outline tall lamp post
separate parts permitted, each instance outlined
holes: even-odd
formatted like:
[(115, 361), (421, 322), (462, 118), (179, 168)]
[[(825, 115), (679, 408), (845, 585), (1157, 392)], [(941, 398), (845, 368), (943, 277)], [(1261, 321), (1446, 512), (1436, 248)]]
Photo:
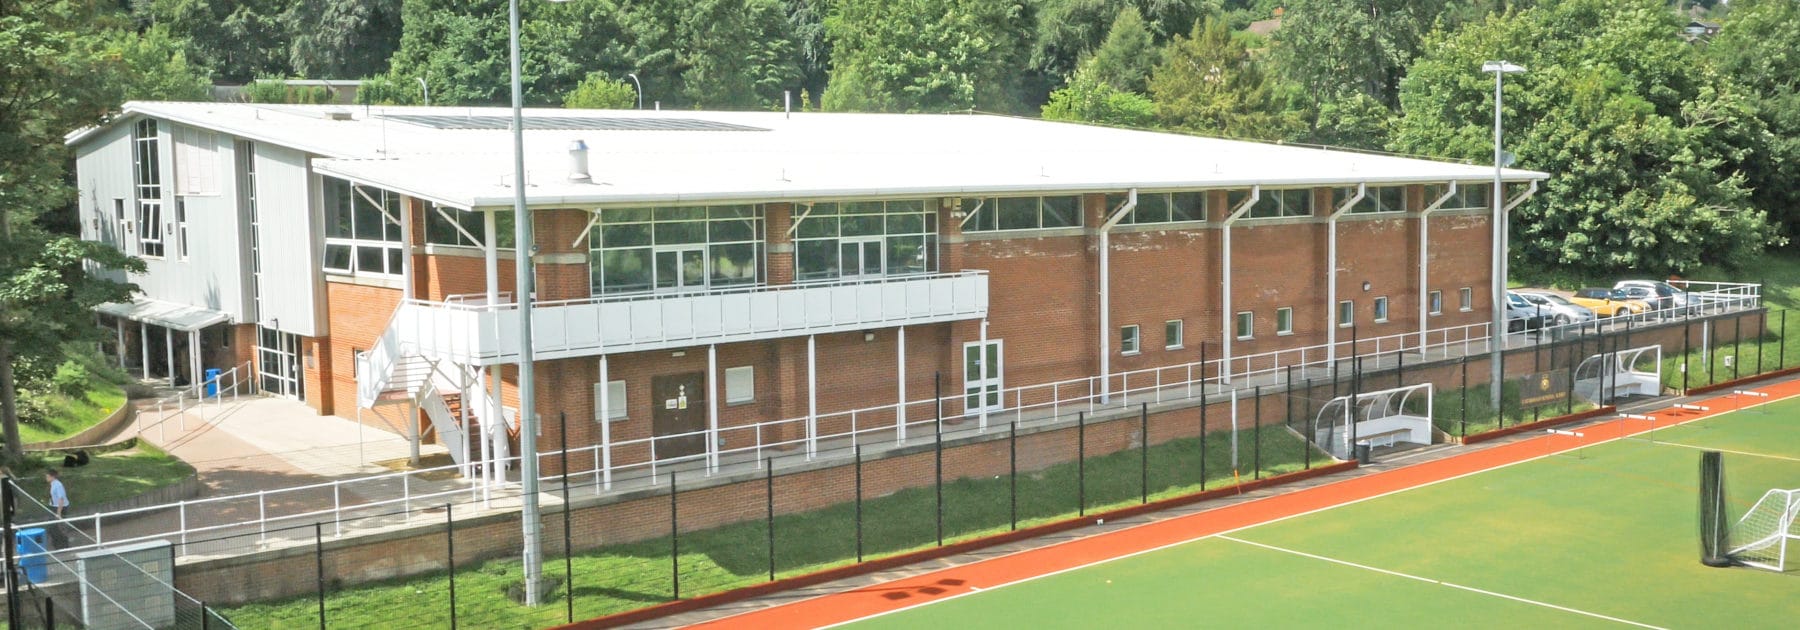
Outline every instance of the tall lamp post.
[(643, 94), (640, 80), (635, 73), (628, 73), (627, 75), (633, 82), (636, 89), (636, 108), (640, 110), (642, 109)]
[(1502, 408), (1503, 382), (1503, 363), (1502, 359), (1507, 331), (1506, 310), (1506, 296), (1508, 272), (1508, 223), (1505, 215), (1502, 171), (1504, 167), (1502, 145), (1502, 81), (1505, 74), (1525, 72), (1524, 67), (1503, 60), (1484, 62), (1481, 71), (1493, 73), (1495, 78), (1493, 135), (1494, 163), (1492, 234), (1492, 320), (1490, 346), (1490, 400), (1496, 411)]
[(525, 601), (526, 605), (537, 605), (541, 600), (540, 585), (542, 572), (541, 521), (536, 437), (538, 429), (534, 385), (532, 303), (534, 293), (532, 256), (536, 249), (532, 240), (532, 218), (526, 207), (526, 171), (524, 166), (520, 29), (520, 0), (509, 0), (509, 39), (514, 177), (513, 183), (514, 197), (516, 255), (515, 268), (516, 309), (518, 314), (519, 360), (517, 385), (519, 404), (523, 547), (522, 555)]

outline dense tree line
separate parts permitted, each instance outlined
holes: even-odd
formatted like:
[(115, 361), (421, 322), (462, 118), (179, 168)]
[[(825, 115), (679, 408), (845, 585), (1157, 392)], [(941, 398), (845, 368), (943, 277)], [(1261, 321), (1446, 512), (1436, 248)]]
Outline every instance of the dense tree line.
[[(1708, 263), (1741, 264), (1786, 241), (1800, 217), (1800, 4), (1792, 0), (1737, 0), (1729, 5), (1658, 0), (576, 0), (565, 3), (522, 0), (525, 99), (532, 105), (605, 108), (658, 104), (665, 108), (774, 109), (788, 92), (802, 109), (901, 112), (981, 111), (1229, 137), (1405, 152), (1486, 163), (1491, 152), (1492, 77), (1478, 71), (1482, 60), (1505, 58), (1529, 67), (1506, 86), (1507, 145), (1520, 166), (1554, 175), (1515, 216), (1518, 270), (1677, 272)], [(502, 104), (508, 96), (506, 0), (0, 0), (0, 162), (0, 408), (13, 420), (13, 384), (48, 379), (67, 341), (89, 335), (79, 313), (131, 290), (84, 274), (83, 260), (118, 269), (136, 262), (71, 239), (73, 189), (62, 132), (100, 121), (126, 99), (205, 99), (211, 83), (238, 84), (265, 78), (365, 79), (360, 98), (371, 103), (417, 104), (424, 81), (434, 104)], [(1724, 23), (1717, 37), (1689, 39), (1680, 31), (1695, 10)], [(304, 98), (306, 93), (278, 87), (248, 90), (256, 100)]]

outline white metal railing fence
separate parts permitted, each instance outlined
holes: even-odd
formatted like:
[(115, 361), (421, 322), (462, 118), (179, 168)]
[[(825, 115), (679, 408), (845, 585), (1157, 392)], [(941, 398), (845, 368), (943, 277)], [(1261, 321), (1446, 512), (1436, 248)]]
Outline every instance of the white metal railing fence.
[[(178, 434), (186, 432), (186, 420), (191, 411), (201, 423), (207, 421), (207, 408), (212, 408), (214, 420), (223, 412), (228, 398), (234, 402), (241, 397), (258, 393), (253, 362), (247, 361), (201, 382), (198, 387), (181, 389), (177, 393), (141, 407), (134, 422), (134, 435), (141, 438), (149, 431), (156, 431), (158, 443), (167, 443), (167, 423), (177, 423)], [(146, 424), (145, 413), (154, 410), (155, 420)]]
[[(1007, 425), (1028, 426), (1073, 421), (1073, 416), (1222, 394), (1260, 386), (1285, 385), (1290, 371), (1313, 378), (1328, 376), (1319, 372), (1361, 361), (1367, 370), (1394, 360), (1437, 360), (1488, 352), (1487, 322), (1427, 331), (1423, 345), (1417, 331), (1314, 346), (1003, 389), (1000, 409), (964, 411), (965, 393), (832, 413), (585, 446), (539, 453), (541, 471), (560, 458), (591, 468), (573, 475), (599, 495), (628, 480), (633, 488), (660, 483), (671, 467), (716, 474), (723, 466), (755, 471), (773, 457), (815, 459), (852, 457), (852, 445), (903, 445), (911, 440), (934, 439), (939, 431), (985, 432), (998, 419)], [(397, 508), (409, 522), (416, 506), (430, 506), (458, 496), (485, 503), (512, 495), (466, 480), (442, 481), (462, 467), (451, 465), (76, 517), (61, 522), (89, 528), (97, 546), (176, 536), (184, 543), (195, 534), (252, 526), (262, 533), (286, 523), (330, 522), (338, 535), (347, 513)], [(1531, 326), (1507, 336), (1510, 349), (1632, 327), (1636, 322), (1710, 315), (1757, 306), (1761, 300), (1752, 286), (1719, 293), (1704, 308), (1682, 307), (1557, 326)], [(104, 535), (106, 521), (172, 510), (174, 526), (147, 533), (135, 526), (132, 537), (108, 540)], [(666, 453), (668, 443), (699, 437), (703, 443), (732, 445), (679, 456)], [(520, 458), (503, 455), (484, 462), (502, 470), (514, 469)], [(540, 481), (555, 483), (563, 476), (546, 474)], [(252, 514), (238, 519), (219, 515)]]

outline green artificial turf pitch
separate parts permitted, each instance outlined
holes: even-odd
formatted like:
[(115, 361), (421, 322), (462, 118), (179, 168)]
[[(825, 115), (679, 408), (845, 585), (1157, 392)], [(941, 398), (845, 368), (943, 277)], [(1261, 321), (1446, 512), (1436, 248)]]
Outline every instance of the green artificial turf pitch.
[(859, 625), (873, 628), (964, 627), (1425, 627), (1569, 627), (1646, 625), (1660, 627), (1791, 627), (1800, 608), (1800, 570), (1782, 574), (1746, 568), (1714, 569), (1700, 565), (1696, 510), (1700, 448), (1727, 449), (1725, 471), (1733, 522), (1770, 488), (1800, 488), (1800, 399), (1659, 430), (1654, 442), (1641, 435), (1390, 495), (864, 620)]

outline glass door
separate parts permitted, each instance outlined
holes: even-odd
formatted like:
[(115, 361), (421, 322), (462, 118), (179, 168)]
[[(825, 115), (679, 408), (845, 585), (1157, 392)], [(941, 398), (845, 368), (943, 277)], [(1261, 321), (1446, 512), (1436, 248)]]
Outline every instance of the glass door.
[(655, 253), (655, 286), (658, 291), (674, 292), (704, 290), (707, 286), (707, 249), (703, 246), (658, 249)]
[(964, 358), (965, 380), (965, 412), (995, 411), (1002, 408), (1002, 397), (1003, 379), (1002, 344), (1000, 340), (990, 340), (985, 345), (975, 342), (965, 344)]
[(840, 266), (842, 277), (847, 279), (866, 278), (876, 278), (884, 275), (884, 243), (881, 236), (840, 240)]

